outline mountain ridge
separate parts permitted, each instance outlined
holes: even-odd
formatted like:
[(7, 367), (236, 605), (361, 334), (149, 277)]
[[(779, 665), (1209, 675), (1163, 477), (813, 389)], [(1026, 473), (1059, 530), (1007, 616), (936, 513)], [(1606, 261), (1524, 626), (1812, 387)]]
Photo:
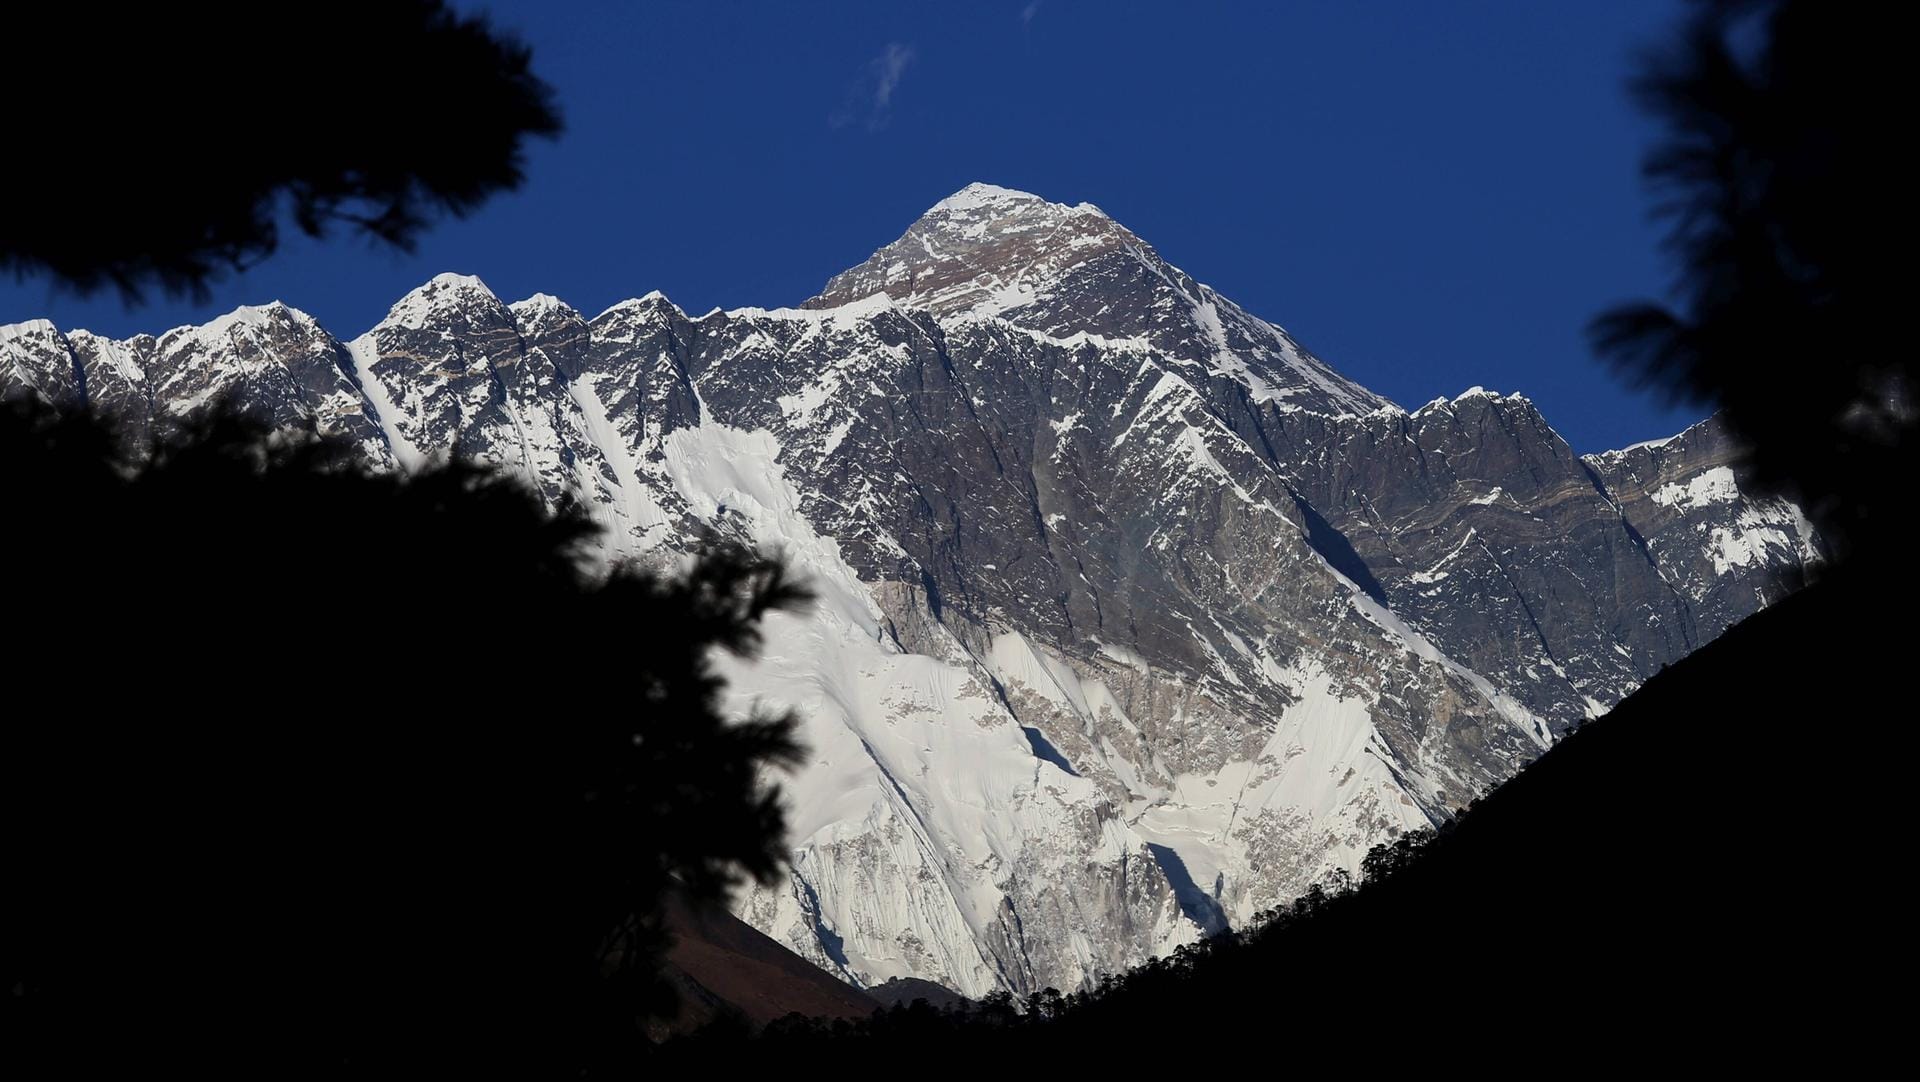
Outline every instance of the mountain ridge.
[[(787, 788), (795, 870), (789, 882), (743, 895), (736, 910), (750, 923), (852, 984), (927, 978), (966, 995), (1080, 985), (1282, 902), (1397, 834), (1443, 819), (1671, 661), (1791, 588), (1820, 555), (1798, 509), (1742, 489), (1733, 442), (1710, 420), (1657, 445), (1577, 456), (1525, 397), (1469, 392), (1407, 411), (1346, 380), (1274, 327), (1209, 291), (1100, 212), (969, 187), (799, 308), (684, 312), (657, 291), (587, 316), (552, 298), (504, 303), (475, 277), (443, 274), (405, 295), (373, 329), (345, 343), (296, 310), (265, 305), (214, 330), (108, 341), (47, 326), (0, 332), (0, 391), (124, 416), (133, 441), (179, 429), (223, 399), (276, 425), (310, 427), (352, 443), (380, 470), (456, 451), (509, 469), (550, 503), (578, 501), (606, 528), (608, 557), (668, 562), (714, 533), (785, 551), (822, 595), (812, 614), (772, 618), (766, 658), (727, 666), (735, 698), (798, 708), (812, 758)], [(1093, 244), (1037, 243), (1035, 221), (1097, 231)], [(882, 289), (823, 303), (878, 276)]]

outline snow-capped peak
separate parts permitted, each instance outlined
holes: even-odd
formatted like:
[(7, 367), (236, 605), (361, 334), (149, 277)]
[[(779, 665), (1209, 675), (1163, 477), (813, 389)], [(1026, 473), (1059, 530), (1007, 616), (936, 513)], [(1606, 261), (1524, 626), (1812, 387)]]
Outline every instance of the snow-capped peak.
[(933, 205), (924, 215), (965, 213), (984, 209), (1015, 210), (1025, 205), (1058, 213), (1093, 214), (1105, 217), (1105, 213), (1092, 204), (1083, 202), (1073, 205), (1051, 203), (1032, 193), (981, 182), (973, 182)]
[(1504, 394), (1476, 385), (1450, 398), (1443, 395), (1430, 400), (1411, 412), (1411, 416), (1419, 417), (1435, 410), (1451, 412), (1454, 407), (1468, 402), (1482, 400), (1493, 403), (1512, 403), (1531, 406), (1530, 399), (1518, 392)]
[(449, 307), (477, 303), (494, 308), (500, 305), (499, 299), (483, 281), (476, 276), (448, 272), (439, 274), (407, 294), (394, 304), (381, 325), (415, 328), (425, 325), (435, 313)]
[(903, 305), (927, 309), (939, 314), (995, 314), (1024, 304), (1100, 254), (1130, 247), (1147, 250), (1140, 240), (1091, 204), (1070, 205), (1049, 202), (1031, 193), (975, 182), (936, 203), (899, 237), (860, 265), (833, 278), (821, 293), (804, 304), (809, 308), (831, 308), (884, 292)]
[(673, 316), (686, 319), (689, 315), (660, 290), (652, 290), (640, 297), (623, 299), (612, 304), (588, 321), (597, 326), (608, 320), (621, 321), (663, 320)]
[(58, 333), (56, 328), (48, 319), (36, 318), (17, 323), (0, 324), (0, 340), (7, 340), (31, 336), (52, 335)]
[(510, 304), (510, 309), (516, 312), (536, 312), (554, 310), (570, 310), (570, 306), (560, 299), (550, 294), (536, 293), (526, 298)]
[(570, 305), (555, 296), (544, 293), (537, 293), (507, 306), (512, 318), (523, 334), (537, 334), (554, 327), (566, 325), (580, 321), (580, 314)]
[(422, 288), (424, 289), (436, 287), (444, 289), (448, 288), (478, 291), (493, 295), (489, 287), (478, 276), (449, 272), (443, 272), (431, 278)]
[(256, 331), (282, 321), (321, 333), (317, 322), (308, 314), (277, 300), (261, 305), (243, 305), (204, 324), (179, 326), (161, 335), (159, 339), (162, 343), (179, 343), (191, 341), (215, 347), (230, 340), (235, 334), (245, 331)]
[(1034, 194), (980, 182), (973, 182), (933, 205), (928, 212), (969, 210), (996, 203), (1039, 200)]
[(804, 308), (833, 310), (883, 294), (901, 307), (921, 309), (944, 321), (999, 321), (1064, 342), (1081, 335), (1145, 342), (1178, 362), (1192, 364), (1245, 386), (1253, 402), (1279, 409), (1307, 409), (1329, 414), (1367, 413), (1387, 401), (1338, 375), (1274, 326), (1247, 313), (1164, 260), (1149, 244), (1091, 204), (1059, 205), (1027, 192), (976, 182), (938, 202), (900, 237), (864, 262), (834, 277)]

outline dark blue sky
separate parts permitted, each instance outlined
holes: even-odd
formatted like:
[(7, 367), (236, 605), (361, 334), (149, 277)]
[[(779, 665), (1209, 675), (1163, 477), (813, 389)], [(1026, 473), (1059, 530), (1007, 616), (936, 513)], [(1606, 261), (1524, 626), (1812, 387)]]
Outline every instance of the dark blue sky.
[[(443, 269), (478, 274), (507, 300), (549, 291), (589, 313), (657, 287), (687, 309), (796, 303), (900, 233), (927, 206), (974, 179), (1100, 206), (1186, 270), (1289, 331), (1341, 371), (1409, 406), (1476, 385), (1528, 394), (1581, 452), (1665, 435), (1698, 418), (1623, 387), (1590, 359), (1581, 326), (1612, 301), (1661, 292), (1666, 282), (1636, 171), (1653, 126), (1633, 112), (1622, 88), (1635, 49), (1672, 30), (1678, 1), (1145, 4), (1059, 0), (958, 3), (580, 3), (464, 0), (529, 41), (568, 118), (564, 137), (533, 147), (529, 184), (464, 221), (445, 222), (409, 257), (343, 238), (319, 245), (297, 238), (266, 264), (221, 284), (207, 304), (157, 298), (131, 311), (110, 295), (78, 300), (37, 281), (0, 283), (0, 323), (37, 316), (116, 335), (201, 321), (240, 304), (280, 299), (311, 312), (344, 338), (366, 330), (403, 293)], [(194, 132), (213, 160), (272, 133)], [(126, 168), (101, 147), (78, 167)], [(395, 116), (396, 125), (432, 125), (425, 116)], [(338, 78), (359, 74), (344, 56)]]

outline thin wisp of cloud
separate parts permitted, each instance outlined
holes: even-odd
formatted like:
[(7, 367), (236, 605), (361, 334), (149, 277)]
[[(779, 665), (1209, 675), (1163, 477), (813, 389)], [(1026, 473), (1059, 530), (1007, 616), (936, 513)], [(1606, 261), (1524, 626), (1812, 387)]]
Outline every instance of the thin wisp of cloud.
[(830, 126), (838, 130), (863, 119), (867, 131), (878, 131), (890, 121), (893, 98), (908, 67), (917, 56), (911, 44), (891, 41), (866, 67), (861, 76), (849, 87), (846, 101), (827, 118)]

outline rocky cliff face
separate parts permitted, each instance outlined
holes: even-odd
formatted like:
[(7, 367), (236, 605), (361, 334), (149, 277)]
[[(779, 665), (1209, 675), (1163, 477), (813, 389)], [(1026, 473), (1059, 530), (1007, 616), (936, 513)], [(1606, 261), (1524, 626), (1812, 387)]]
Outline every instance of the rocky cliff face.
[(794, 865), (789, 882), (739, 899), (746, 920), (856, 985), (918, 976), (970, 994), (1075, 986), (1283, 902), (1380, 841), (1449, 814), (1659, 669), (1789, 589), (1817, 557), (1817, 542), (1793, 506), (1742, 494), (1736, 450), (1711, 420), (1666, 442), (1595, 456), (1576, 456), (1525, 398), (1474, 391), (1408, 412), (1345, 379), (1277, 329), (1196, 282), (1098, 210), (976, 184), (935, 206), (903, 236), (798, 308), (686, 314), (656, 293), (587, 317), (549, 296), (503, 305), (479, 280), (444, 274), (402, 299), (376, 328), (344, 344), (285, 305), (243, 309), (211, 324), (117, 342), (39, 322), (0, 328), (0, 390), (122, 416), (135, 437), (181, 423), (224, 397), (271, 419), (352, 439), (380, 469), (451, 451), (496, 461), (553, 502), (580, 501), (606, 526), (611, 556), (664, 560), (713, 530), (786, 551), (822, 594), (811, 614), (775, 616), (765, 658), (731, 668), (734, 695), (798, 708), (812, 759), (789, 785)]

